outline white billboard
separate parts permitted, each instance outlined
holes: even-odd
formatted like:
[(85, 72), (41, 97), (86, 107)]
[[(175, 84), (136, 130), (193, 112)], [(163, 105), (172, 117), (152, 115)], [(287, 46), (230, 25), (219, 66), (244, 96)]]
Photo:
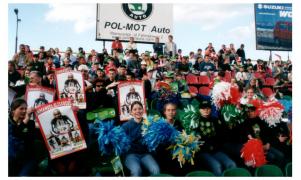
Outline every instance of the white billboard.
[(159, 37), (162, 44), (168, 40), (168, 35), (172, 34), (173, 22), (173, 8), (171, 4), (163, 4), (141, 3), (124, 3), (122, 4), (97, 4), (97, 11), (96, 40), (100, 40), (111, 41), (118, 37), (122, 41), (128, 41), (130, 37), (134, 37), (135, 42), (148, 43), (152, 43), (155, 41), (155, 37)]

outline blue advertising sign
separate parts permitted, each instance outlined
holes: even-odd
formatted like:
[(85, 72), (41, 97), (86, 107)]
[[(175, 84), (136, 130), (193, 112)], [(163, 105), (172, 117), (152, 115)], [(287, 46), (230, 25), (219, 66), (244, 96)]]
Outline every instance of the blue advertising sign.
[(292, 51), (292, 4), (273, 4), (257, 3), (254, 5), (255, 13), (255, 17), (256, 39), (256, 50), (264, 50), (287, 51)]

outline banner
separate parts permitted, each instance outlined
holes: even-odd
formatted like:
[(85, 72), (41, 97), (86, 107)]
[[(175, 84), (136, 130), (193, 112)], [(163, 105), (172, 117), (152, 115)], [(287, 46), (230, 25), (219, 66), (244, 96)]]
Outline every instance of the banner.
[(146, 43), (151, 43), (155, 42), (155, 37), (159, 37), (160, 42), (164, 43), (168, 41), (168, 35), (173, 34), (173, 8), (171, 4), (162, 4), (140, 3), (127, 3), (125, 4), (97, 4), (97, 11), (96, 34), (96, 40), (102, 40), (111, 41), (118, 37), (122, 41), (128, 41), (130, 37), (134, 37), (135, 42)]
[(256, 40), (256, 50), (264, 50), (287, 51), (292, 51), (292, 4), (264, 4), (260, 3), (254, 5), (255, 13), (255, 18)]
[(120, 82), (118, 86), (118, 106), (120, 117), (120, 121), (126, 121), (133, 117), (130, 114), (130, 109), (131, 105), (134, 101), (138, 101), (142, 103), (144, 111), (144, 115), (143, 115), (146, 119), (146, 108), (145, 93), (143, 83), (142, 81), (123, 81), (125, 82)]
[(80, 71), (76, 71), (65, 69), (59, 69), (55, 71), (56, 85), (58, 97), (60, 99), (68, 98), (72, 101), (73, 105), (78, 107), (81, 109), (85, 109), (86, 107), (86, 103), (85, 88), (83, 76), (81, 72)]
[(70, 100), (66, 99), (57, 101), (44, 105), (37, 107), (35, 113), (36, 118), (39, 124), (40, 130), (43, 136), (46, 145), (50, 155), (50, 158), (53, 159), (81, 150), (85, 149), (87, 146), (75, 112), (72, 109), (72, 104)]
[(53, 102), (55, 97), (55, 90), (48, 88), (40, 86), (29, 86), (29, 84), (26, 88), (25, 99), (27, 101), (28, 107), (31, 107), (36, 108), (39, 106)]

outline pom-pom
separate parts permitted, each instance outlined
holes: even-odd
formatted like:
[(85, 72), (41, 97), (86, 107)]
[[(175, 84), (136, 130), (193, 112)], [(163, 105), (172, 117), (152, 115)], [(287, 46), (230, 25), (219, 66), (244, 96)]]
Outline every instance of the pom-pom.
[(276, 124), (280, 122), (284, 108), (278, 101), (274, 101), (272, 102), (264, 103), (259, 110), (259, 116), (261, 119), (266, 121), (270, 127), (276, 126)]
[(124, 131), (120, 126), (114, 126), (114, 121), (112, 120), (110, 121), (97, 121), (98, 128), (96, 128), (96, 132), (98, 135), (98, 141), (99, 149), (102, 155), (112, 155), (113, 151), (117, 157), (118, 156), (128, 151), (130, 147), (130, 141), (128, 137)]
[(242, 149), (241, 150), (241, 156), (244, 160), (245, 164), (248, 166), (255, 167), (259, 167), (265, 164), (266, 164), (266, 160), (263, 148), (263, 144), (262, 144), (261, 140), (257, 139), (250, 139), (252, 140), (248, 140), (248, 142), (244, 144)]
[(152, 123), (148, 128), (144, 134), (143, 139), (144, 144), (146, 144), (150, 152), (151, 151), (155, 151), (160, 144), (172, 144), (170, 143), (174, 142), (175, 138), (179, 133), (177, 130), (163, 119), (161, 119), (156, 122)]
[(191, 133), (189, 132), (193, 129), (196, 129), (199, 125), (199, 119), (200, 115), (197, 107), (193, 105), (188, 104), (184, 109), (181, 114), (179, 119), (181, 122), (183, 126), (187, 133)]
[(225, 122), (227, 125), (232, 127), (237, 125), (238, 124), (242, 123), (244, 120), (243, 116), (242, 115), (242, 111), (238, 109), (235, 105), (229, 104), (225, 105), (224, 105), (221, 110), (221, 113), (223, 117)]
[(292, 101), (287, 99), (280, 99), (279, 101), (284, 107), (284, 111), (288, 113), (290, 110), (292, 106)]
[(211, 94), (212, 100), (214, 104), (218, 109), (222, 107), (224, 102), (225, 101), (229, 100), (231, 96), (230, 90), (231, 88), (231, 84), (227, 82), (220, 82), (216, 84), (215, 84), (212, 90), (212, 96)]
[(185, 131), (182, 132), (182, 133), (177, 136), (175, 140), (175, 144), (172, 145), (167, 148), (172, 150), (172, 159), (177, 159), (180, 164), (181, 169), (182, 167), (187, 161), (194, 165), (194, 160), (193, 160), (195, 153), (199, 151), (200, 149), (200, 147), (199, 147), (202, 143), (203, 142), (199, 141), (200, 137), (198, 136), (194, 136), (193, 134), (187, 135)]

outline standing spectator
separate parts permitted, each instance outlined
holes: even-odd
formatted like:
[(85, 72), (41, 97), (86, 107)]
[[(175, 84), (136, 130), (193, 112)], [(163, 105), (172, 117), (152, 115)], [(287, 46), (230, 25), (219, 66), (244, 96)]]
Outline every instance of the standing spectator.
[(114, 41), (112, 43), (111, 50), (112, 48), (112, 53), (113, 55), (113, 50), (116, 50), (117, 52), (122, 53), (123, 52), (123, 48), (122, 44), (119, 39), (119, 37), (116, 37)]
[(210, 42), (206, 48), (205, 49), (205, 55), (209, 55), (210, 56), (212, 52), (215, 52), (215, 50), (211, 42)]
[(202, 58), (203, 59), (202, 49), (199, 48), (197, 51), (197, 53), (195, 55), (195, 59)]
[(20, 79), (21, 75), (20, 74), (16, 69), (15, 63), (13, 61), (9, 61), (8, 64), (8, 85), (12, 87), (15, 86), (16, 82)]
[(137, 46), (135, 42), (134, 41), (134, 37), (130, 37), (129, 40), (128, 44), (126, 46), (126, 50), (130, 50), (134, 51), (135, 54), (138, 53)]
[(134, 55), (134, 51), (130, 51), (130, 54), (129, 59), (127, 65), (128, 63), (127, 69), (131, 72), (136, 75), (137, 74), (139, 69), (140, 69), (140, 64), (137, 59)]
[(189, 54), (189, 59), (188, 59), (190, 67), (191, 67), (195, 64), (196, 60), (195, 55), (193, 51), (192, 50)]
[(168, 37), (168, 42), (165, 43), (164, 52), (164, 54), (168, 56), (168, 57), (172, 57), (176, 55), (177, 49), (176, 43), (173, 42), (173, 37), (174, 36), (170, 35)]
[(19, 69), (23, 69), (25, 68), (27, 63), (29, 62), (31, 57), (26, 55), (25, 49), (25, 45), (24, 44), (20, 44), (19, 48), (19, 52), (14, 55), (12, 59), (12, 60), (16, 65), (18, 70)]
[(240, 58), (241, 56), (242, 64), (245, 64), (246, 57), (245, 56), (244, 44), (241, 44), (240, 48), (238, 49), (237, 49), (236, 53)]
[(155, 39), (155, 43), (153, 44), (153, 48), (154, 54), (155, 52), (158, 56), (163, 55), (163, 46), (159, 41), (159, 37), (156, 37)]

